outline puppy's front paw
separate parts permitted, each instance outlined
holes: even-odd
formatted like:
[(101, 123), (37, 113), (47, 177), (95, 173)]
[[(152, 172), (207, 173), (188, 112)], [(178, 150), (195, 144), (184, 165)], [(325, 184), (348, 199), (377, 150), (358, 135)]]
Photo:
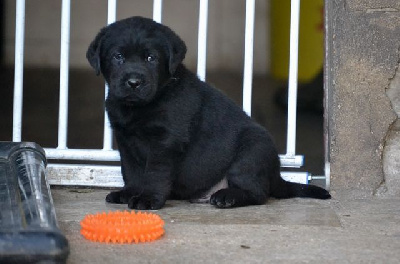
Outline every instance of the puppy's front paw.
[(161, 209), (164, 205), (166, 201), (166, 199), (165, 198), (154, 195), (141, 195), (139, 196), (133, 196), (129, 199), (128, 206), (130, 209), (145, 210), (154, 210)]
[(129, 198), (127, 197), (126, 196), (126, 192), (123, 190), (119, 191), (110, 192), (106, 197), (106, 202), (111, 203), (120, 204), (124, 204), (128, 203)]

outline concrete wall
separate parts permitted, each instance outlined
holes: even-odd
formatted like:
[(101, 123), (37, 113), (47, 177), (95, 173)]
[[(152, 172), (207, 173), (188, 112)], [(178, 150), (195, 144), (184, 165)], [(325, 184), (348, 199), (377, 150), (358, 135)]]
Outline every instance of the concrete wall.
[[(209, 70), (243, 71), (245, 0), (210, 0), (209, 5), (209, 25), (207, 66)], [(58, 67), (59, 59), (61, 8), (61, 1), (47, 0), (26, 1), (26, 37), (25, 60), (27, 66), (45, 66)], [(87, 0), (81, 1), (73, 0), (71, 7), (71, 54), (70, 61), (71, 67), (85, 68), (89, 67), (85, 57), (87, 47), (96, 34), (106, 23), (107, 0)], [(164, 0), (163, 22), (172, 28), (184, 39), (187, 44), (189, 51), (185, 62), (192, 69), (196, 69), (197, 53), (197, 37), (198, 11), (199, 1), (191, 0)], [(268, 13), (269, 1), (256, 1), (255, 42), (254, 71), (258, 73), (269, 72), (269, 42)], [(118, 0), (118, 19), (138, 15), (152, 17), (152, 0)], [(15, 0), (6, 0), (6, 38), (5, 42), (6, 54), (6, 63), (14, 63)]]
[(397, 116), (396, 120), (393, 122), (388, 131), (386, 138), (385, 146), (383, 154), (383, 165), (385, 185), (381, 188), (380, 192), (386, 192), (390, 194), (400, 196), (400, 67), (398, 66), (394, 77), (390, 81), (389, 87), (386, 92), (388, 96), (391, 101), (392, 106)]
[[(330, 27), (330, 36), (332, 40), (330, 53), (331, 63), (332, 83), (331, 88), (330, 139), (329, 150), (331, 162), (331, 182), (333, 189), (345, 189), (360, 190), (370, 193), (400, 193), (400, 168), (399, 164), (400, 150), (399, 126), (398, 119), (400, 102), (399, 97), (400, 83), (396, 74), (399, 64), (400, 30), (400, 0), (338, 0), (330, 2), (329, 14), (331, 18)], [(389, 97), (390, 92), (395, 95)], [(397, 108), (397, 115), (393, 109)]]

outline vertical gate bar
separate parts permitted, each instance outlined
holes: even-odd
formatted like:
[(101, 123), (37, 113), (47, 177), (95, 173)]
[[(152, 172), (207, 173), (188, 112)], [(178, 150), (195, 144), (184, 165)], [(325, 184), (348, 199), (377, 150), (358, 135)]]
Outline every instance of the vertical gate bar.
[(206, 49), (207, 43), (207, 35), (208, 13), (208, 0), (200, 0), (199, 15), (198, 38), (198, 46), (197, 69), (197, 74), (200, 79), (200, 80), (205, 81), (206, 73), (206, 61), (207, 53)]
[[(110, 123), (108, 116), (106, 112), (104, 112), (104, 125), (103, 146), (103, 150), (111, 150), (112, 148), (112, 131)], [(116, 18), (117, 0), (108, 0), (107, 25), (112, 23), (115, 22)], [(107, 98), (108, 94), (109, 88), (107, 84), (105, 84), (105, 99)]]
[(111, 24), (111, 23), (115, 22), (116, 18), (117, 6), (117, 0), (108, 0), (108, 5), (107, 20), (107, 24)]
[(300, 4), (300, 0), (291, 0), (291, 6), (290, 29), (290, 50), (289, 73), (288, 100), (287, 140), (287, 156), (295, 156), (296, 132), (297, 96), (297, 86), (298, 64), (298, 50), (299, 28)]
[(245, 34), (245, 44), (244, 67), (243, 90), (243, 110), (251, 117), (252, 93), (252, 89), (253, 67), (253, 54), (254, 32), (255, 5), (255, 0), (246, 0), (246, 11)]
[(62, 0), (61, 34), (60, 61), (60, 86), (59, 109), (58, 139), (58, 149), (67, 149), (67, 140), (68, 118), (68, 97), (69, 75), (69, 57), (70, 35), (70, 0)]
[(162, 5), (163, 1), (161, 0), (154, 0), (153, 3), (153, 20), (159, 23), (161, 23), (162, 19)]
[(15, 43), (15, 53), (14, 86), (13, 111), (13, 131), (12, 140), (15, 142), (21, 142), (22, 122), (23, 94), (23, 77), (24, 55), (24, 42), (25, 20), (25, 0), (17, 0), (16, 5), (16, 20)]

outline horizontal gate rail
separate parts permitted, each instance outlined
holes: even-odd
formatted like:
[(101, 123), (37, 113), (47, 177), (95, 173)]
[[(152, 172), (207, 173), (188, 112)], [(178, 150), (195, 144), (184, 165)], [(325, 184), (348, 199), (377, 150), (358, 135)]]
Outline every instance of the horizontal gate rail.
[[(50, 185), (63, 185), (86, 186), (111, 187), (123, 187), (124, 184), (122, 179), (120, 166), (91, 165), (73, 164), (58, 164), (50, 163), (47, 167), (47, 176)], [(312, 176), (306, 172), (281, 172), (281, 176), (286, 180), (307, 184), (311, 179), (325, 179), (318, 176)]]
[[(87, 149), (63, 149), (45, 148), (46, 155), (48, 159), (53, 160), (58, 160), (62, 159), (69, 160), (97, 161), (120, 161), (120, 156), (118, 150)], [(281, 166), (285, 167), (300, 168), (303, 164), (303, 156), (291, 156), (279, 155), (281, 162)]]

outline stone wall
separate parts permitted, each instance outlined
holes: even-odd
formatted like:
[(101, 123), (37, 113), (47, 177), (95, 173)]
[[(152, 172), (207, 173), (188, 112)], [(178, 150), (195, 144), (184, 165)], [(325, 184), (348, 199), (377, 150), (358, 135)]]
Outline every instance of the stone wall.
[[(399, 91), (399, 83), (394, 84), (394, 77), (399, 64), (400, 30), (400, 0), (337, 0), (329, 2), (328, 15), (330, 21), (328, 31), (331, 43), (327, 43), (330, 47), (329, 54), (330, 88), (330, 104), (329, 127), (330, 135), (329, 150), (331, 166), (331, 185), (334, 190), (344, 189), (359, 190), (369, 193), (385, 193), (388, 189), (393, 194), (395, 189), (399, 189), (400, 171), (392, 170), (390, 177), (387, 170), (383, 171), (383, 157), (387, 157), (385, 167), (390, 167), (395, 164), (400, 155), (400, 140), (393, 139), (394, 130), (399, 127), (396, 122), (398, 117), (393, 108), (399, 101), (391, 100), (387, 94), (387, 90)], [(390, 185), (386, 180), (387, 175), (390, 179)], [(397, 148), (397, 157), (393, 152)], [(391, 152), (387, 155), (389, 147)]]

